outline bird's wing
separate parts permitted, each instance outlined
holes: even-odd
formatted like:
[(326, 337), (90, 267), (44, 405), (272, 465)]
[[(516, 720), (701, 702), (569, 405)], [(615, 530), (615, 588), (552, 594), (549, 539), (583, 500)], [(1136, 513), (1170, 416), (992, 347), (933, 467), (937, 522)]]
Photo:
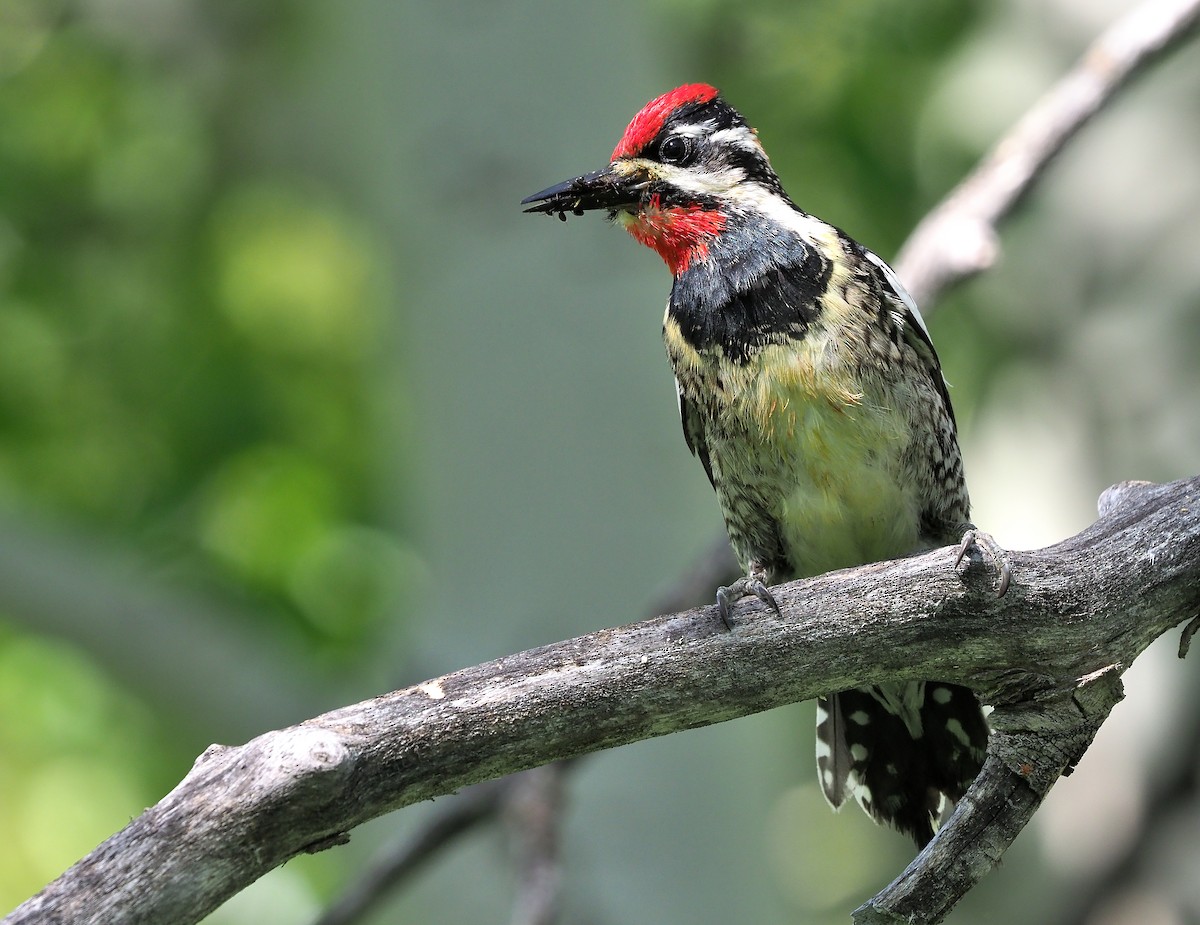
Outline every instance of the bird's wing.
[(710, 458), (704, 432), (703, 422), (694, 405), (685, 396), (676, 379), (678, 402), (683, 432), (686, 443), (690, 451), (700, 459), (710, 483), (715, 487)]
[(927, 327), (918, 307), (891, 267), (873, 252), (864, 249), (865, 255), (881, 273), (881, 283), (884, 294), (892, 304), (893, 314), (899, 325), (905, 340), (921, 358), (939, 392), (952, 423), (955, 418), (946, 380), (942, 371), (940, 362)]

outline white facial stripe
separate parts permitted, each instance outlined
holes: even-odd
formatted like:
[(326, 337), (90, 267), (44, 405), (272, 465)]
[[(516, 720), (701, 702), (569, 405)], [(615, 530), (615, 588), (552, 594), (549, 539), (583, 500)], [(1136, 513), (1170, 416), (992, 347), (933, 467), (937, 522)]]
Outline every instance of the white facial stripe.
[(730, 167), (717, 170), (708, 170), (702, 171), (662, 164), (652, 163), (649, 168), (652, 173), (680, 190), (699, 195), (727, 195), (737, 190), (745, 179), (745, 172), (740, 168)]
[(671, 132), (671, 136), (691, 137), (695, 138), (700, 137), (708, 133), (711, 129), (715, 127), (715, 123), (710, 120), (702, 123), (690, 124), (685, 124), (678, 127)]
[(761, 152), (761, 146), (757, 138), (747, 126), (736, 126), (713, 133), (711, 137), (711, 142), (718, 146), (725, 147), (735, 147), (754, 152)]
[(811, 215), (798, 211), (776, 194), (757, 183), (748, 183), (732, 190), (730, 200), (748, 210), (760, 213), (783, 227), (794, 230), (803, 237), (811, 239), (833, 234), (832, 226)]

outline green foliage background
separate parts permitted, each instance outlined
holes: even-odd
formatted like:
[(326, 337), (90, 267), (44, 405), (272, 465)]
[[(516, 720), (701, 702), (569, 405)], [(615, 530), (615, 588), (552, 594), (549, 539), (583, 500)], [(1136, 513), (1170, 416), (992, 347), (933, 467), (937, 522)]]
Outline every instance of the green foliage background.
[[(598, 219), (553, 224), (519, 214), (522, 195), (602, 164), (628, 118), (648, 99), (682, 81), (709, 80), (754, 120), (793, 198), (890, 257), (910, 228), (1125, 4), (868, 0), (558, 4), (542, 0), (434, 3), (152, 0), (3, 0), (0, 20), (0, 910), (14, 906), (168, 790), (210, 741), (228, 742), (489, 657), (631, 619), (720, 529), (715, 502), (680, 437), (657, 328), (668, 281), (660, 265)], [(1198, 72), (1193, 48), (1152, 73), (1068, 153), (1005, 233), (1006, 264), (943, 305), (932, 326), (955, 390), (979, 521), (1012, 547), (1046, 544), (1087, 524), (1097, 492), (1120, 477), (1175, 478), (1200, 470), (1196, 245)], [(855, 812), (829, 815), (811, 779), (811, 707), (801, 706), (596, 757), (575, 777), (567, 826), (567, 922), (835, 922), (901, 868), (908, 847)], [(1065, 796), (965, 906), (962, 921), (1053, 920), (1103, 867), (1055, 855), (1054, 832), (1079, 832), (1080, 808)], [(402, 837), (434, 805), (367, 825), (348, 847), (287, 865), (213, 915), (213, 922), (307, 922), (382, 843)], [(390, 907), (378, 921), (504, 921), (511, 892), (501, 837), (477, 836)], [(1168, 756), (1169, 697), (1144, 748)], [(1120, 779), (1098, 769), (1097, 786), (1138, 790), (1142, 765)]]

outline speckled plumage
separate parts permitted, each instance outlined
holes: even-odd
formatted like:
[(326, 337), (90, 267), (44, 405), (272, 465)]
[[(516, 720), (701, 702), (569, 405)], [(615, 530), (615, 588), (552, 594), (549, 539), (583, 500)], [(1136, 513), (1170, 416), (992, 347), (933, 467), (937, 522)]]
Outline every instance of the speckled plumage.
[[(676, 381), (685, 440), (702, 463), (715, 490), (731, 543), (748, 577), (718, 594), (724, 618), (735, 599), (748, 591), (775, 605), (766, 585), (957, 543), (968, 525), (969, 504), (950, 399), (937, 356), (918, 311), (887, 264), (836, 228), (802, 211), (787, 197), (752, 128), (708, 86), (690, 84), (652, 101), (632, 121), (607, 168), (528, 197), (535, 210), (561, 214), (605, 207), (613, 219), (661, 255), (674, 276), (662, 331)], [(824, 794), (836, 808), (853, 795), (873, 817), (897, 827), (924, 845), (947, 804), (960, 798), (981, 765), (988, 731), (977, 700), (969, 689), (930, 680), (830, 694), (818, 703), (818, 772)]]
[[(787, 283), (753, 291), (758, 320), (728, 316), (738, 291), (716, 307), (690, 295), (711, 289), (704, 276), (731, 277), (725, 267), (756, 260), (752, 234), (738, 236), (734, 219), (706, 255), (677, 278), (664, 321), (664, 339), (677, 382), (685, 437), (705, 466), (720, 503), (731, 543), (746, 573), (760, 576), (767, 585), (958, 542), (970, 510), (952, 409), (935, 351), (880, 261), (834, 228), (806, 221), (807, 234), (774, 227), (767, 236), (797, 258), (783, 261)], [(982, 762), (987, 730), (973, 693), (962, 687), (915, 682), (833, 694), (818, 703), (818, 769), (823, 790), (835, 808), (853, 794), (871, 816), (893, 823), (923, 846), (947, 803), (960, 798)], [(714, 311), (723, 316), (724, 343), (696, 316)]]
[[(772, 229), (772, 239), (788, 241), (781, 249), (798, 256), (780, 264), (790, 271), (788, 289), (751, 290), (760, 318), (728, 317), (739, 292), (711, 305), (692, 293), (711, 290), (704, 276), (726, 277), (724, 266), (754, 260), (752, 235), (728, 231), (711, 245), (705, 261), (695, 263), (676, 280), (664, 322), (664, 339), (678, 385), (686, 437), (705, 464), (719, 498), (733, 546), (747, 569), (754, 564), (766, 571), (768, 584), (957, 542), (969, 508), (951, 408), (934, 349), (878, 265), (863, 249), (828, 225), (820, 229), (807, 240), (788, 228)], [(696, 317), (717, 314), (730, 331), (724, 343)]]

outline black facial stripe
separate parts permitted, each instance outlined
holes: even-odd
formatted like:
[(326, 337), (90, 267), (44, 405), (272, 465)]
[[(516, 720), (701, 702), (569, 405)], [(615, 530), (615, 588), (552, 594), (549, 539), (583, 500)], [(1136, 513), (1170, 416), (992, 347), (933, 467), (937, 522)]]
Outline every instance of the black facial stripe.
[(716, 197), (682, 189), (668, 182), (662, 181), (655, 181), (646, 187), (642, 198), (644, 203), (648, 203), (651, 196), (658, 195), (660, 207), (681, 206), (696, 207), (704, 211), (722, 211), (722, 201)]
[(744, 172), (747, 181), (758, 182), (775, 194), (784, 195), (781, 184), (762, 152), (734, 145), (720, 152), (721, 160), (730, 167), (739, 168)]
[[(689, 166), (698, 161), (711, 169), (726, 167), (741, 169), (748, 181), (759, 183), (771, 192), (791, 202), (761, 149), (731, 145), (716, 147), (707, 145), (707, 136), (734, 127), (748, 127), (748, 123), (739, 113), (718, 98), (705, 103), (693, 102), (680, 107), (665, 123), (653, 140), (645, 146), (642, 156), (665, 163), (661, 155), (662, 145), (676, 134), (682, 125), (705, 125), (706, 133), (688, 140), (695, 148), (682, 166)], [(679, 197), (672, 197), (672, 201), (679, 202)]]
[(719, 98), (706, 102), (691, 102), (680, 107), (666, 121), (656, 136), (643, 149), (643, 156), (659, 161), (661, 144), (683, 125), (711, 124), (714, 132), (740, 125), (746, 124), (742, 116)]

